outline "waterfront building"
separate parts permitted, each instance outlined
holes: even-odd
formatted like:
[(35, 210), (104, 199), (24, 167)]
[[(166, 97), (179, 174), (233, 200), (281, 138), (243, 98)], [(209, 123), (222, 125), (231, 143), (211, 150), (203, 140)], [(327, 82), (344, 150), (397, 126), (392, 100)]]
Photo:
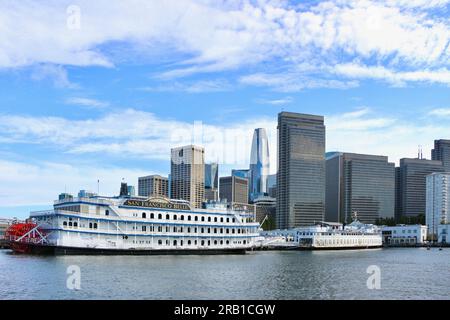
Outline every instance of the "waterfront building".
[(450, 172), (450, 140), (446, 140), (442, 139), (440, 140), (435, 140), (434, 144), (434, 148), (432, 151), (432, 160), (441, 161), (442, 161), (444, 168), (446, 172)]
[(149, 175), (151, 176), (139, 177), (138, 180), (138, 195), (142, 197), (162, 197), (169, 198), (169, 180), (167, 177), (163, 177), (159, 175)]
[(277, 224), (279, 229), (285, 229), (312, 225), (316, 222), (324, 220), (325, 208), (325, 128), (323, 116), (310, 115), (286, 112), (281, 112), (278, 117), (278, 161), (277, 190)]
[(250, 175), (249, 179), (250, 197), (250, 202), (252, 202), (259, 197), (268, 195), (268, 179), (270, 172), (269, 144), (267, 135), (266, 130), (262, 128), (257, 128), (254, 133), (251, 151), (250, 165), (250, 169), (249, 171)]
[(438, 243), (446, 245), (450, 245), (450, 224), (443, 224), (438, 226)]
[(205, 190), (205, 157), (204, 148), (198, 146), (191, 145), (182, 147), (171, 149), (171, 199), (185, 200), (189, 202), (193, 208), (202, 208), (202, 204), (204, 200)]
[(219, 179), (220, 183), (220, 197), (221, 201), (225, 201), (231, 203), (248, 204), (248, 186), (249, 182), (248, 179), (242, 178), (235, 176), (231, 176), (227, 177), (222, 177)]
[(389, 226), (382, 227), (383, 241), (386, 245), (422, 245), (426, 243), (427, 239), (427, 226), (417, 225), (400, 225), (388, 227)]
[(400, 160), (400, 166), (398, 174), (396, 190), (398, 193), (396, 197), (398, 202), (396, 206), (398, 209), (396, 217), (398, 221), (401, 217), (415, 217), (426, 214), (426, 176), (433, 173), (445, 171), (441, 161), (421, 159), (415, 159), (405, 158)]
[(426, 177), (426, 223), (428, 228), (430, 239), (435, 240), (438, 234), (438, 226), (442, 224), (446, 224), (450, 223), (450, 173), (434, 173)]
[(352, 215), (356, 212), (359, 220), (364, 223), (372, 224), (381, 218), (394, 218), (395, 214), (395, 163), (388, 163), (388, 158), (384, 156), (380, 156), (361, 154), (333, 152), (327, 153), (326, 164), (326, 221), (333, 222), (350, 223), (352, 220)]
[(219, 191), (218, 193), (219, 183), (219, 165), (216, 163), (212, 163), (210, 164), (205, 164), (205, 200), (208, 201), (218, 201), (219, 197)]

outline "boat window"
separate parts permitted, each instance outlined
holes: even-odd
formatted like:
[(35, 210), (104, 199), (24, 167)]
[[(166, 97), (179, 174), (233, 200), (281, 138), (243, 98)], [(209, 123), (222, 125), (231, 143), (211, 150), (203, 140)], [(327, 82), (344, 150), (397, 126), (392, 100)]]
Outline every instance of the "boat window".
[(193, 220), (198, 221), (198, 216), (195, 216), (195, 219)]
[(209, 227), (208, 230), (208, 234), (211, 233), (211, 229)]
[(216, 216), (214, 219), (214, 222), (218, 222), (218, 218)]
[(214, 232), (216, 235), (217, 232), (217, 228), (214, 228)]
[(89, 223), (89, 228), (92, 229), (93, 225), (92, 223)]
[(191, 233), (191, 228), (189, 226), (187, 230), (189, 230), (186, 232)]
[(147, 230), (146, 226), (142, 226), (142, 231), (144, 232), (148, 231)]
[(226, 244), (229, 245), (229, 240), (228, 241), (227, 239)]
[(201, 221), (204, 222), (205, 221), (205, 217), (202, 216)]
[(158, 240), (158, 245), (162, 245), (162, 240)]
[(158, 219), (162, 219), (162, 214), (158, 214)]
[(181, 215), (180, 220), (183, 221), (184, 221), (185, 218), (184, 215)]
[(229, 217), (228, 219), (227, 217), (226, 222), (229, 223), (230, 221)]
[(224, 218), (222, 217), (221, 216), (220, 222), (223, 223), (224, 222)]
[(145, 219), (146, 218), (146, 214), (144, 211), (142, 214), (142, 218)]
[(201, 233), (204, 233), (204, 228), (201, 228)]
[(201, 242), (202, 247), (203, 245), (204, 247), (205, 242), (203, 239)]
[(208, 240), (208, 246), (212, 245), (211, 244), (211, 242), (212, 241)]
[(173, 242), (173, 246), (177, 246), (177, 240), (174, 240)]
[(76, 222), (75, 221), (73, 225), (75, 226), (73, 227), (78, 227), (78, 223)]
[(72, 222), (69, 222), (69, 227), (72, 227)]
[(188, 216), (188, 221), (191, 221), (191, 216)]
[(105, 213), (106, 216), (109, 216), (109, 210), (106, 210)]
[(63, 223), (63, 226), (67, 226), (67, 222), (65, 220)]
[(152, 219), (154, 219), (154, 214), (152, 212), (150, 215), (151, 220)]
[(180, 246), (183, 246), (183, 240), (180, 241)]
[(191, 245), (191, 240), (188, 240), (188, 245)]
[(166, 215), (166, 220), (169, 220), (170, 218), (169, 214)]
[(208, 222), (211, 222), (211, 217), (208, 217)]
[(174, 215), (173, 218), (173, 220), (177, 220), (177, 215)]
[(218, 243), (216, 239), (214, 242), (214, 245), (217, 245)]
[(98, 228), (98, 224), (96, 223), (94, 223), (94, 229), (97, 229)]

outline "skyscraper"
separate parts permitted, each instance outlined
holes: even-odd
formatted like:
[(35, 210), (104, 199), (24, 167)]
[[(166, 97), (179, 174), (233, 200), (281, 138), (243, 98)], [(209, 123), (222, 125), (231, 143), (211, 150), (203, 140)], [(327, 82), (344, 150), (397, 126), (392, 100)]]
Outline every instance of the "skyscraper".
[(400, 160), (400, 166), (397, 179), (396, 191), (399, 193), (396, 197), (398, 211), (396, 213), (396, 217), (398, 221), (401, 217), (416, 217), (420, 215), (425, 215), (426, 211), (426, 176), (430, 174), (444, 171), (444, 169), (441, 161), (428, 160), (424, 159), (413, 159), (405, 158)]
[(270, 171), (269, 145), (266, 130), (262, 128), (257, 128), (259, 129), (255, 129), (252, 145), (250, 163), (250, 200), (253, 201), (259, 197), (264, 196), (268, 194), (268, 179)]
[(205, 164), (205, 200), (210, 201), (217, 201), (219, 197), (218, 198), (219, 176), (219, 165), (216, 163), (213, 163), (209, 164)]
[(446, 140), (440, 139), (442, 140), (435, 140), (434, 144), (434, 148), (432, 151), (432, 160), (442, 161), (444, 168), (446, 172), (450, 172), (450, 140)]
[(438, 234), (438, 226), (442, 224), (446, 224), (450, 223), (450, 173), (434, 173), (427, 176), (426, 181), (427, 186), (426, 193), (426, 222), (428, 229), (428, 234), (434, 239), (436, 239)]
[(142, 197), (152, 197), (152, 196), (169, 198), (169, 183), (168, 178), (157, 175), (152, 175), (144, 177), (138, 177), (138, 195)]
[(308, 225), (324, 220), (325, 208), (325, 132), (324, 117), (320, 116), (285, 112), (281, 112), (278, 117), (278, 161), (277, 190), (277, 226), (284, 229)]
[(248, 179), (242, 178), (235, 176), (231, 176), (227, 177), (220, 177), (220, 197), (221, 201), (225, 201), (225, 200), (229, 203), (248, 204)]
[(326, 168), (326, 221), (333, 222), (352, 223), (352, 213), (357, 212), (359, 220), (364, 223), (375, 223), (378, 218), (394, 218), (395, 214), (395, 163), (389, 163), (387, 157), (370, 155), (334, 152), (332, 153), (327, 153)]
[(171, 149), (171, 198), (176, 199), (185, 200), (190, 202), (192, 207), (201, 209), (204, 198), (205, 188), (205, 173), (204, 148), (192, 145)]

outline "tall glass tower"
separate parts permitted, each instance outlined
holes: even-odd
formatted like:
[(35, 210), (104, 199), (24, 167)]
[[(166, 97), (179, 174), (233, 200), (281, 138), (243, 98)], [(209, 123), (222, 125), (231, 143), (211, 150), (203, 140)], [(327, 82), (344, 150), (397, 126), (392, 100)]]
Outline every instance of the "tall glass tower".
[(251, 152), (250, 171), (250, 186), (249, 184), (250, 192), (250, 199), (252, 202), (259, 197), (263, 196), (268, 194), (268, 178), (270, 174), (270, 169), (269, 146), (266, 130), (262, 128), (257, 128), (254, 133)]
[(285, 112), (281, 112), (278, 118), (278, 161), (277, 190), (277, 224), (279, 229), (286, 229), (304, 226), (309, 226), (324, 220), (325, 210), (325, 133), (324, 116), (319, 116)]

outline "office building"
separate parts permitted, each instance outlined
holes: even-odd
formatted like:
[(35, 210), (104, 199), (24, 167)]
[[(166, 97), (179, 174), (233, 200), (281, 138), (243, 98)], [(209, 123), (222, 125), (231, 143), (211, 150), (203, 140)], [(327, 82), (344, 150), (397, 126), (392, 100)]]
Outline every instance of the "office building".
[(428, 160), (424, 159), (415, 159), (405, 158), (400, 160), (400, 165), (397, 180), (396, 190), (398, 193), (396, 197), (397, 205), (396, 203), (397, 210), (396, 215), (397, 221), (402, 217), (417, 217), (421, 215), (425, 216), (426, 212), (426, 179), (427, 175), (444, 171), (444, 169), (441, 161)]
[(446, 140), (440, 139), (442, 140), (435, 140), (434, 144), (434, 148), (432, 151), (432, 160), (441, 161), (442, 161), (444, 168), (446, 172), (450, 172), (450, 140)]
[(162, 197), (169, 198), (169, 179), (165, 177), (158, 175), (149, 175), (151, 176), (139, 177), (138, 180), (138, 195), (142, 197)]
[(267, 136), (266, 130), (262, 128), (257, 128), (254, 133), (251, 151), (249, 177), (250, 201), (252, 202), (259, 197), (266, 196), (268, 195), (268, 179), (270, 172), (269, 144)]
[(135, 187), (133, 186), (129, 186), (127, 187), (128, 191), (128, 196), (132, 197), (136, 196), (136, 194)]
[(204, 200), (205, 192), (205, 175), (204, 148), (192, 145), (171, 149), (171, 195), (172, 199), (185, 200), (189, 202), (193, 208), (202, 208), (202, 204)]
[(235, 176), (231, 176), (227, 177), (222, 177), (219, 179), (220, 183), (220, 188), (219, 186), (220, 194), (220, 200), (226, 202), (231, 203), (248, 204), (248, 186), (249, 182), (248, 179), (242, 178)]
[(278, 228), (283, 229), (312, 225), (316, 222), (323, 221), (325, 212), (325, 132), (324, 117), (320, 116), (283, 112), (278, 115), (278, 162), (277, 191), (277, 220)]
[(384, 156), (380, 156), (350, 153), (332, 152), (334, 153), (327, 153), (326, 164), (326, 221), (331, 222), (351, 223), (353, 219), (354, 214), (357, 213), (357, 217), (360, 222), (370, 224), (374, 223), (380, 218), (395, 218), (395, 163), (388, 163), (388, 158)]
[(399, 225), (390, 227), (386, 226), (382, 228), (383, 243), (387, 245), (392, 245), (396, 246), (400, 245), (409, 246), (422, 245), (426, 243), (427, 239), (427, 227), (420, 225)]
[(219, 185), (219, 165), (216, 163), (213, 163), (209, 164), (205, 164), (205, 200), (208, 201), (218, 201), (219, 197), (218, 189)]
[(430, 239), (435, 240), (438, 234), (438, 226), (442, 224), (450, 224), (450, 173), (434, 173), (426, 177), (426, 223), (428, 228)]

